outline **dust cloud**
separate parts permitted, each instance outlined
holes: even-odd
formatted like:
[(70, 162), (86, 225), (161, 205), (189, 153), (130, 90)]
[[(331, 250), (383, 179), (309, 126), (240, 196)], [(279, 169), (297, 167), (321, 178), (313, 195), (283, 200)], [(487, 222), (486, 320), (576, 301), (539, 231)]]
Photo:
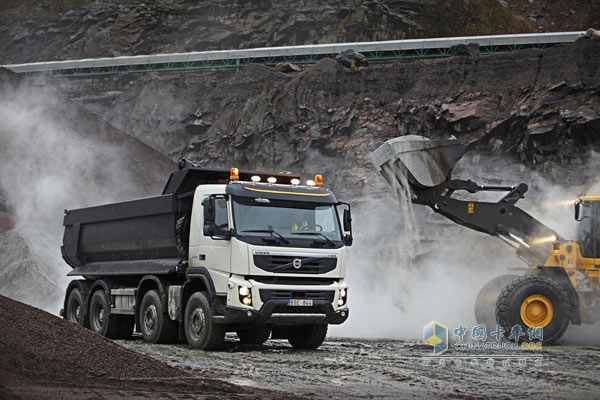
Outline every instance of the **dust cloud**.
[(0, 235), (0, 241), (3, 257), (0, 266), (0, 293), (54, 313), (58, 313), (68, 280), (66, 274), (70, 269), (62, 259), (61, 252), (63, 210), (131, 198), (140, 191), (139, 181), (122, 162), (130, 157), (125, 148), (104, 141), (98, 132), (84, 131), (91, 125), (89, 120), (77, 107), (67, 104), (66, 100), (51, 92), (25, 84), (4, 88), (0, 93), (0, 187), (6, 196), (16, 220), (16, 229)]
[[(428, 208), (409, 204), (407, 197), (401, 190), (398, 199), (390, 193), (360, 201), (354, 207), (354, 222), (355, 245), (349, 249), (347, 275), (349, 286), (349, 305), (351, 316), (345, 324), (330, 328), (332, 336), (421, 339), (424, 325), (434, 319), (452, 329), (460, 324), (471, 327), (475, 325), (474, 307), (476, 296), (483, 285), (494, 277), (505, 274), (523, 274), (526, 264), (517, 257), (513, 249), (496, 238), (459, 226)], [(578, 196), (600, 194), (600, 181), (578, 186), (564, 186), (552, 184), (535, 172), (527, 171), (517, 180), (507, 180), (505, 184), (511, 185), (526, 181), (531, 189), (517, 205), (565, 238), (574, 240), (576, 224), (573, 217), (573, 203)], [(561, 343), (599, 344), (598, 333), (600, 329), (598, 325), (570, 326)], [(481, 184), (490, 182), (477, 176), (481, 171), (465, 165), (467, 160), (463, 160), (460, 173), (453, 174), (453, 178), (472, 179)], [(474, 200), (498, 201), (505, 193), (494, 192), (469, 195)], [(592, 153), (588, 158), (592, 169), (600, 166), (600, 156)]]

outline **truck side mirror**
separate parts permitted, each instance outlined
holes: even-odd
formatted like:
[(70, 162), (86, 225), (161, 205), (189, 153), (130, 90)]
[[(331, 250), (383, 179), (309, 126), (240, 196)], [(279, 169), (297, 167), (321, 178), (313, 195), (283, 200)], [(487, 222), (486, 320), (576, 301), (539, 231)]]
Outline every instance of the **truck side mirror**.
[(214, 236), (215, 208), (215, 199), (209, 196), (205, 198), (202, 202), (203, 208), (203, 215), (204, 219), (203, 228), (203, 236)]
[(575, 213), (574, 217), (576, 221), (579, 221), (580, 211), (580, 205), (581, 205), (580, 201), (576, 201), (575, 204)]
[(343, 228), (344, 232), (350, 232), (344, 236), (343, 241), (346, 246), (351, 246), (353, 242), (352, 229), (352, 221), (350, 203), (339, 203), (348, 207), (343, 209), (343, 215), (342, 220)]
[(352, 220), (351, 213), (349, 208), (345, 209), (344, 208), (343, 217), (343, 227), (344, 231), (349, 232), (353, 231), (352, 230), (351, 224)]

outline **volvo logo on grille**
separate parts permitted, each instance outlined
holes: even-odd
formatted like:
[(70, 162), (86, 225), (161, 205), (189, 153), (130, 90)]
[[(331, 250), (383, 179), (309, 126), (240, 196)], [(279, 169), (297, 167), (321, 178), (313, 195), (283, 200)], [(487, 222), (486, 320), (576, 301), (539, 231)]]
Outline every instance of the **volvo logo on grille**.
[(299, 258), (295, 258), (292, 263), (292, 264), (295, 269), (299, 269), (302, 265), (302, 260)]

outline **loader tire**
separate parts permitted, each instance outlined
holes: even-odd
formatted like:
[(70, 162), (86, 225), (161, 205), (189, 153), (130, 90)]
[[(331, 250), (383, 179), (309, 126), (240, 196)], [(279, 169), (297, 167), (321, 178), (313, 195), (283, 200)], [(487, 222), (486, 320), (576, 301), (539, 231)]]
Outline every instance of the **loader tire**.
[(496, 307), (497, 300), (503, 288), (510, 282), (519, 277), (518, 275), (510, 274), (497, 276), (487, 282), (480, 290), (476, 298), (474, 309), (476, 321), (480, 325), (485, 325), (489, 332), (497, 326), (495, 306)]
[(496, 318), (502, 328), (507, 339), (511, 336), (512, 327), (520, 325), (524, 335), (520, 340), (528, 340), (527, 330), (531, 326), (538, 328), (543, 328), (543, 336), (542, 343), (547, 344), (553, 344), (563, 335), (569, 325), (570, 317), (570, 304), (566, 291), (555, 281), (547, 277), (539, 275), (530, 275), (528, 276), (520, 277), (509, 283), (502, 291), (498, 299), (496, 307)]
[(158, 291), (154, 290), (149, 290), (144, 295), (141, 302), (139, 319), (140, 323), (140, 330), (144, 341), (151, 343), (174, 343), (177, 338), (178, 328), (177, 323), (171, 320), (166, 312), (166, 308), (163, 305)]
[(90, 301), (89, 316), (90, 329), (95, 332), (110, 339), (118, 339), (120, 328), (120, 320), (118, 315), (110, 315), (110, 309), (108, 300), (104, 290), (98, 290), (93, 293)]
[(215, 324), (212, 318), (212, 311), (208, 297), (205, 292), (195, 292), (189, 299), (185, 307), (184, 322), (185, 333), (188, 344), (194, 349), (209, 350), (218, 350), (223, 346), (226, 329), (225, 325), (221, 325)]
[(237, 335), (241, 343), (247, 344), (251, 344), (260, 345), (266, 342), (269, 338), (271, 334), (271, 330), (268, 326), (263, 328), (252, 328), (236, 331)]
[(322, 324), (320, 325), (306, 325), (295, 327), (291, 327), (288, 332), (288, 341), (294, 348), (301, 349), (316, 349), (322, 344), (326, 336), (328, 328), (328, 324)]

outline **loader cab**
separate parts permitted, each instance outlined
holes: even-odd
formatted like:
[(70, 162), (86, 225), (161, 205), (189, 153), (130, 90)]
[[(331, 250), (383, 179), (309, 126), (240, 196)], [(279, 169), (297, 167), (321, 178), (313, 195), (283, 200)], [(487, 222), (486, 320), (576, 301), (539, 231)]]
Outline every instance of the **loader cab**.
[(600, 258), (600, 214), (600, 197), (580, 197), (575, 203), (575, 219), (578, 223), (576, 233), (576, 240), (580, 247), (583, 257), (588, 258)]

